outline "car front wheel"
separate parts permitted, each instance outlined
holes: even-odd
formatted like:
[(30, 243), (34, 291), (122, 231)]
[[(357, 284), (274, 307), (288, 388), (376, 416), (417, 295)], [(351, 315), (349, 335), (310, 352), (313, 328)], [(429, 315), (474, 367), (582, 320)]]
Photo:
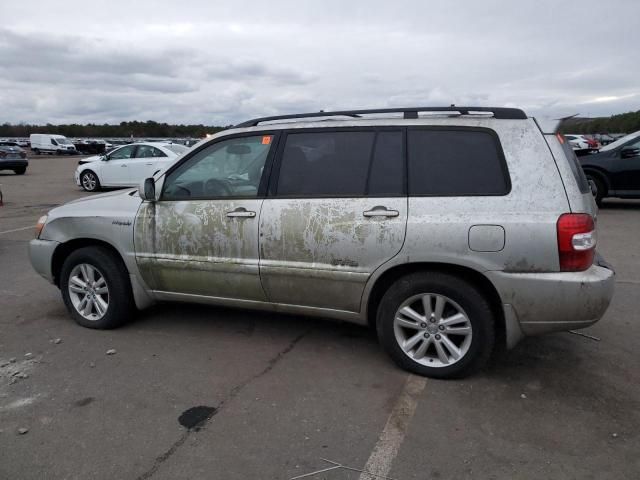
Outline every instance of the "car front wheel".
[(132, 292), (126, 268), (120, 259), (109, 250), (103, 247), (83, 247), (71, 253), (62, 266), (60, 286), (64, 302), (71, 315), (77, 323), (88, 328), (101, 329), (110, 329), (119, 326), (129, 319), (134, 309)]
[(402, 368), (420, 375), (436, 378), (459, 378), (469, 375), (482, 367), (492, 352), (494, 343), (494, 330), (493, 313), (489, 302), (475, 286), (456, 276), (444, 273), (435, 272), (411, 274), (400, 279), (390, 287), (381, 300), (377, 318), (377, 328), (379, 340), (386, 351)]
[(602, 205), (602, 201), (606, 193), (606, 189), (602, 181), (597, 177), (592, 176), (587, 174), (587, 179), (589, 183), (591, 190), (597, 205), (600, 207)]
[(97, 176), (94, 172), (88, 170), (83, 172), (80, 176), (81, 186), (82, 184), (83, 189), (89, 192), (94, 192), (100, 190), (100, 184), (99, 180)]

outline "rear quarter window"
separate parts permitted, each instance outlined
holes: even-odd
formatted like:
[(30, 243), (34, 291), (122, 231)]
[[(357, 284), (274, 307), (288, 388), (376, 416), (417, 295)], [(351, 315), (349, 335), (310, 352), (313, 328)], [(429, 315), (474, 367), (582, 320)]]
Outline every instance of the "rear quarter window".
[(509, 193), (511, 186), (504, 155), (497, 136), (494, 132), (484, 129), (417, 129), (408, 131), (408, 182), (410, 195), (427, 196), (471, 196), (504, 195)]
[[(590, 189), (588, 181), (578, 159), (575, 154), (568, 141), (560, 141), (561, 145), (566, 158), (569, 164), (571, 170), (581, 193), (590, 193)], [(570, 137), (565, 136), (565, 140)]]

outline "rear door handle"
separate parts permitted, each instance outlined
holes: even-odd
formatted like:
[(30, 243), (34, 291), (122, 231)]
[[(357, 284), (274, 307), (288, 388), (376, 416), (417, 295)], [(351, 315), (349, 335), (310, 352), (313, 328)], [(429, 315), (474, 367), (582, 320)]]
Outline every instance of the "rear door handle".
[(370, 210), (364, 211), (363, 214), (366, 217), (375, 217), (379, 216), (390, 217), (395, 217), (399, 216), (399, 212), (396, 210), (387, 209), (386, 207), (382, 206), (375, 206)]
[(127, 167), (127, 164), (121, 164), (121, 167)]
[(153, 166), (153, 163), (146, 163), (147, 166)]
[(247, 211), (244, 207), (240, 207), (228, 213), (227, 212), (226, 216), (232, 218), (238, 217), (249, 218), (253, 218), (256, 216), (256, 212), (252, 211)]

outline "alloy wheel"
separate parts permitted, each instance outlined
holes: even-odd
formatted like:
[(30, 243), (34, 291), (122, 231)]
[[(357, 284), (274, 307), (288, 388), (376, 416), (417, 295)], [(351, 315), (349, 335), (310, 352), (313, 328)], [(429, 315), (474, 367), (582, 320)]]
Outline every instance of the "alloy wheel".
[(94, 174), (87, 172), (82, 175), (82, 184), (85, 189), (89, 191), (93, 191), (96, 188), (97, 180)]
[(86, 263), (82, 263), (75, 266), (70, 273), (68, 285), (69, 296), (72, 304), (76, 311), (84, 318), (91, 321), (97, 321), (104, 317), (109, 307), (109, 290), (104, 276), (97, 268), (92, 265)]
[(432, 367), (445, 367), (457, 363), (466, 355), (470, 348), (472, 337), (472, 325), (466, 313), (458, 304), (448, 297), (440, 294), (426, 293), (411, 297), (401, 304), (394, 317), (394, 332), (396, 341), (403, 352), (414, 361), (422, 365)]

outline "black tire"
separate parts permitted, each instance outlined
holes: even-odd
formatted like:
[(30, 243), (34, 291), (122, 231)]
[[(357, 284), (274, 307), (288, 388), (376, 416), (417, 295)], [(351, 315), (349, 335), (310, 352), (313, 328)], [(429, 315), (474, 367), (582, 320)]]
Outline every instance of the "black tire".
[(80, 181), (82, 188), (86, 191), (91, 192), (95, 192), (100, 190), (100, 182), (98, 177), (93, 171), (89, 170), (84, 170), (80, 175)]
[(597, 176), (587, 174), (587, 179), (592, 186), (595, 191), (594, 193), (592, 189), (592, 192), (595, 200), (598, 207), (601, 207), (603, 198), (606, 196), (607, 190), (605, 185), (603, 181)]
[[(61, 271), (60, 286), (64, 303), (74, 320), (80, 325), (88, 328), (99, 329), (113, 329), (128, 321), (133, 315), (135, 307), (129, 276), (125, 266), (120, 258), (107, 248), (98, 246), (82, 247), (71, 253), (64, 262)], [(70, 275), (75, 267), (81, 264), (88, 264), (96, 268), (105, 279), (108, 290), (108, 306), (102, 318), (95, 320), (88, 320), (79, 313), (74, 306), (70, 295), (69, 288)]]
[(40, 150), (38, 149), (34, 149), (32, 150), (34, 154), (39, 155), (41, 154)]
[[(436, 272), (422, 272), (405, 276), (396, 281), (383, 296), (377, 313), (377, 331), (379, 340), (385, 350), (399, 366), (415, 374), (435, 378), (461, 378), (469, 375), (482, 368), (492, 353), (495, 340), (494, 320), (491, 305), (481, 292), (472, 284), (454, 275)], [(452, 364), (434, 367), (422, 364), (411, 358), (403, 350), (396, 339), (394, 327), (396, 313), (405, 300), (426, 293), (445, 296), (460, 306), (466, 314), (472, 329), (471, 341), (465, 354)], [(435, 341), (436, 331), (432, 340)]]
[(21, 175), (25, 174), (26, 170), (26, 167), (21, 167), (14, 169), (15, 174), (20, 175)]

